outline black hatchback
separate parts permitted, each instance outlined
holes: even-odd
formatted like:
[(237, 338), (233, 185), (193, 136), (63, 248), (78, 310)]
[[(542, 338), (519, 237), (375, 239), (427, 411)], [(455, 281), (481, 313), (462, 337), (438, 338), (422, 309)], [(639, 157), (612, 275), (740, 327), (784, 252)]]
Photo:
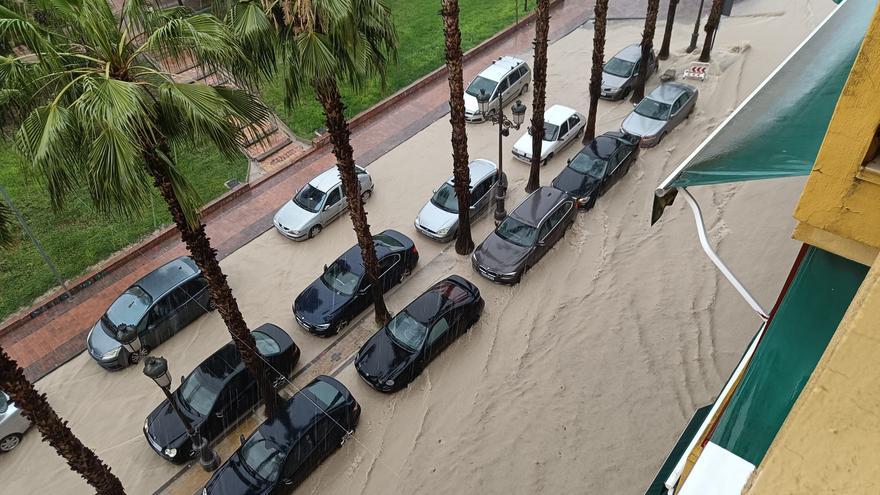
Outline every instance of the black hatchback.
[[(262, 400), (260, 388), (250, 372), (245, 367), (233, 342), (229, 342), (199, 364), (181, 383), (180, 387), (171, 394), (181, 413), (187, 417), (195, 430), (209, 442), (222, 436), (225, 431), (251, 412)], [(175, 463), (186, 462), (194, 456), (192, 441), (187, 435), (185, 427), (167, 399), (147, 416), (144, 426), (144, 434), (151, 448), (165, 459)], [(300, 350), (286, 332), (273, 324), (263, 324), (252, 332), (258, 351), (268, 364), (267, 371), (276, 388), (286, 384), (300, 356)]]
[(435, 358), (449, 345), (478, 321), (485, 304), (477, 287), (463, 277), (452, 275), (434, 285), (413, 301), (365, 343), (355, 358), (355, 366), (359, 374), (371, 387), (383, 392), (394, 392), (407, 386)]
[(620, 132), (608, 132), (596, 138), (582, 149), (576, 156), (569, 160), (568, 164), (552, 182), (552, 186), (575, 197), (580, 208), (589, 209), (594, 206), (599, 196), (603, 195), (615, 183), (628, 173), (630, 167), (639, 155), (639, 137)]
[[(297, 322), (306, 330), (318, 336), (328, 336), (336, 334), (347, 326), (350, 321), (374, 303), (370, 283), (366, 276), (359, 246), (355, 245), (332, 263), (324, 268), (323, 274), (296, 297), (293, 306), (293, 312)], [(418, 252), (412, 240), (403, 234), (394, 230), (385, 230), (373, 238), (379, 264), (380, 280), (384, 293), (403, 281), (416, 266), (419, 256)]]
[(212, 476), (203, 490), (203, 495), (244, 495), (288, 493), (305, 480), (312, 471), (326, 458), (340, 447), (357, 426), (361, 410), (360, 406), (346, 387), (334, 378), (322, 375), (318, 377), (291, 398), (277, 416), (262, 423), (246, 441), (243, 436), (241, 446)]

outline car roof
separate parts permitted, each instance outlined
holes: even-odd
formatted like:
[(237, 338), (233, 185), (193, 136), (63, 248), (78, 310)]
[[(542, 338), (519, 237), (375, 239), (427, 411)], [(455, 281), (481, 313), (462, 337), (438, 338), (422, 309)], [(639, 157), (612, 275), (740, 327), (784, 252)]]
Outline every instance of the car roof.
[(618, 137), (610, 133), (606, 133), (597, 137), (587, 145), (582, 148), (581, 153), (589, 154), (604, 159), (609, 157), (612, 153), (618, 149), (621, 143)]
[[(390, 253), (401, 251), (413, 244), (412, 240), (404, 234), (392, 229), (388, 229), (373, 236), (377, 258), (380, 258)], [(342, 254), (338, 259), (348, 262), (350, 269), (353, 273), (359, 274), (364, 272), (361, 253), (359, 245), (357, 243)], [(376, 242), (379, 236), (389, 237), (403, 244), (403, 247), (389, 246), (380, 241)]]
[(638, 43), (634, 43), (619, 51), (613, 58), (617, 58), (626, 61), (633, 62), (637, 62), (641, 57), (641, 45)]
[(162, 296), (170, 290), (187, 280), (200, 273), (200, 271), (193, 259), (187, 256), (182, 256), (171, 261), (156, 269), (140, 279), (135, 284), (155, 299)]
[(493, 61), (493, 64), (481, 71), (479, 75), (485, 78), (497, 81), (499, 81), (512, 69), (524, 63), (523, 60), (510, 56), (503, 56)]
[(281, 447), (287, 450), (293, 447), (303, 434), (307, 432), (316, 419), (324, 414), (323, 409), (319, 410), (313, 399), (304, 394), (304, 390), (308, 389), (320, 382), (331, 385), (347, 400), (351, 398), (351, 393), (345, 386), (338, 381), (328, 376), (320, 375), (302, 389), (293, 395), (274, 418), (266, 420), (258, 429), (266, 437), (270, 438)]
[(651, 92), (648, 96), (651, 99), (659, 102), (671, 104), (682, 94), (693, 91), (694, 87), (686, 84), (675, 82), (668, 82), (662, 84), (653, 90)]
[(560, 125), (572, 115), (577, 113), (574, 109), (561, 105), (554, 105), (545, 111), (544, 116), (544, 121), (556, 125)]
[[(245, 369), (245, 365), (241, 359), (234, 342), (228, 342), (199, 364), (195, 370), (202, 371), (202, 378), (221, 385), (227, 381), (233, 376)], [(251, 333), (260, 332), (275, 340), (282, 349), (292, 341), (286, 333), (273, 324), (265, 323), (254, 329)], [(288, 343), (282, 340), (287, 336)]]
[(327, 193), (334, 187), (338, 185), (341, 181), (339, 172), (336, 166), (333, 167), (323, 172), (309, 181), (309, 185), (323, 192)]
[(511, 212), (510, 216), (522, 222), (534, 227), (557, 205), (563, 200), (568, 197), (567, 193), (552, 187), (545, 186), (538, 189), (530, 195)]
[[(496, 165), (491, 161), (483, 159), (477, 159), (469, 162), (469, 174), (470, 182), (469, 187), (473, 188), (474, 187), (487, 177), (496, 173), (497, 169)], [(454, 185), (454, 177), (450, 177), (446, 182), (451, 185)]]
[(411, 302), (404, 310), (409, 316), (418, 321), (425, 324), (430, 324), (435, 317), (445, 312), (450, 308), (460, 303), (468, 296), (470, 296), (470, 292), (450, 278), (447, 278), (437, 283)]

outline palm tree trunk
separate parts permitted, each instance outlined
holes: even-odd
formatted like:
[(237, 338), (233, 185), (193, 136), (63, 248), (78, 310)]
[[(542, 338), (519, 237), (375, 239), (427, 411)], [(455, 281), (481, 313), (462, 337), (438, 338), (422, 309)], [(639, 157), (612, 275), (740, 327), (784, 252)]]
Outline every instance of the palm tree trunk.
[(648, 57), (653, 49), (653, 41), (659, 8), (659, 0), (648, 0), (645, 23), (641, 45), (642, 52), (639, 73), (632, 95), (631, 100), (634, 104), (639, 103), (644, 97), (644, 92), (649, 69), (647, 66)]
[[(154, 184), (164, 199), (174, 222), (190, 254), (207, 280), (213, 302), (231, 335), (237, 350), (243, 362), (258, 384), (264, 403), (265, 416), (273, 418), (281, 402), (272, 385), (273, 373), (268, 372), (263, 361), (257, 354), (255, 341), (245, 321), (230, 287), (217, 259), (217, 252), (211, 245), (203, 223), (193, 226), (187, 221), (182, 207), (176, 196), (163, 159), (155, 151), (144, 155), (147, 167), (154, 179)], [(167, 148), (159, 145), (158, 149)], [(165, 151), (166, 157), (171, 155)]]
[(710, 53), (713, 45), (716, 32), (720, 22), (723, 0), (714, 0), (704, 29), (706, 34), (703, 46), (699, 60), (702, 62), (710, 62)]
[(596, 122), (599, 98), (601, 90), (602, 73), (604, 60), (604, 51), (606, 32), (608, 0), (597, 0), (594, 7), (594, 33), (591, 75), (589, 85), (589, 94), (590, 98), (588, 115), (585, 133), (583, 139), (583, 144), (588, 144), (595, 138)]
[(451, 140), (453, 155), (454, 186), (458, 203), (458, 227), (455, 251), (461, 255), (470, 254), (474, 248), (471, 232), (469, 213), (470, 200), (469, 195), (470, 178), (469, 174), (467, 141), (463, 92), (463, 70), (460, 27), (459, 26), (459, 6), (457, 0), (443, 0), (441, 13), (444, 23), (445, 53), (450, 93), (450, 121), (452, 129)]
[(534, 52), (533, 83), (534, 87), (533, 104), (533, 113), (531, 121), (532, 135), (532, 154), (529, 178), (526, 187), (526, 192), (530, 193), (536, 190), (540, 185), (540, 174), (543, 132), (544, 126), (544, 114), (546, 99), (547, 52), (549, 28), (549, 0), (537, 0), (536, 6)]
[(123, 495), (125, 491), (119, 479), (112, 473), (110, 468), (90, 449), (85, 446), (73, 433), (48, 402), (45, 394), (40, 394), (26, 378), (23, 369), (0, 347), (0, 387), (22, 411), (24, 415), (40, 432), (43, 440), (51, 445), (61, 457), (65, 459), (69, 467), (78, 474), (101, 495)]
[(363, 201), (360, 194), (359, 184), (354, 166), (353, 151), (350, 141), (350, 131), (344, 113), (344, 104), (335, 81), (330, 80), (314, 84), (318, 101), (322, 105), (329, 134), (349, 209), (350, 216), (361, 252), (366, 274), (370, 283), (374, 302), (376, 324), (383, 326), (390, 320), (390, 315), (385, 304), (384, 295), (379, 277), (379, 267), (374, 244)]
[(658, 54), (658, 59), (665, 60), (668, 58), (670, 49), (671, 39), (676, 11), (679, 0), (670, 0), (667, 15), (663, 40), (662, 43), (661, 48)]

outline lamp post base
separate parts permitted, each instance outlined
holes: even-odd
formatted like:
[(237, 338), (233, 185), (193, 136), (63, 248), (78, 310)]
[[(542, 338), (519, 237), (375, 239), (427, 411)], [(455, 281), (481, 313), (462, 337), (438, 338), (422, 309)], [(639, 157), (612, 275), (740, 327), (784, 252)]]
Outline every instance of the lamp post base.
[(495, 202), (494, 219), (496, 227), (506, 218), (507, 214), (505, 207), (505, 202), (507, 186), (507, 179), (505, 174), (502, 171), (498, 183), (496, 187)]
[(209, 472), (216, 470), (220, 464), (219, 456), (208, 446), (208, 442), (200, 436), (197, 436), (194, 440), (194, 448), (199, 454), (199, 463), (204, 471)]

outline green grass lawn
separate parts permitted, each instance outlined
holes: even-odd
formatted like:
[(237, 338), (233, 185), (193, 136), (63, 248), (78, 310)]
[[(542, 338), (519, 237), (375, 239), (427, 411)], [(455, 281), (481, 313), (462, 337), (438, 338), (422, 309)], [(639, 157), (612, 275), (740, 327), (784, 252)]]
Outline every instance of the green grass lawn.
[[(440, 4), (439, 0), (388, 0), (399, 38), (398, 63), (390, 69), (387, 79), (387, 88), (383, 91), (378, 81), (368, 87), (360, 94), (354, 94), (350, 91), (343, 91), (347, 114), (350, 118), (444, 64), (444, 41), (442, 20), (439, 14)], [(462, 35), (462, 47), (465, 52), (516, 21), (516, 8), (523, 17), (523, 0), (460, 0), (460, 20)], [(263, 86), (262, 95), (267, 105), (274, 109), (297, 135), (306, 138), (314, 137), (313, 131), (324, 126), (324, 122), (320, 107), (311, 95), (306, 96), (291, 110), (285, 109), (282, 87), (278, 79)], [(535, 1), (526, 1), (529, 10), (533, 9)]]
[[(170, 216), (157, 192), (138, 218), (110, 218), (98, 212), (92, 207), (86, 190), (70, 197), (65, 208), (59, 212), (52, 212), (46, 191), (36, 180), (26, 178), (20, 166), (20, 159), (9, 142), (0, 141), (0, 183), (7, 191), (47, 253), (65, 278), (77, 277), (89, 267), (105, 259), (113, 253), (170, 222)], [(15, 230), (22, 236), (11, 249), (0, 251), (0, 319), (31, 302), (56, 284), (51, 272), (41, 259), (37, 250), (16, 224)], [(205, 203), (225, 192), (224, 181), (233, 178), (243, 181), (248, 170), (245, 156), (230, 161), (209, 148), (180, 151), (178, 158), (185, 175), (190, 179)]]

